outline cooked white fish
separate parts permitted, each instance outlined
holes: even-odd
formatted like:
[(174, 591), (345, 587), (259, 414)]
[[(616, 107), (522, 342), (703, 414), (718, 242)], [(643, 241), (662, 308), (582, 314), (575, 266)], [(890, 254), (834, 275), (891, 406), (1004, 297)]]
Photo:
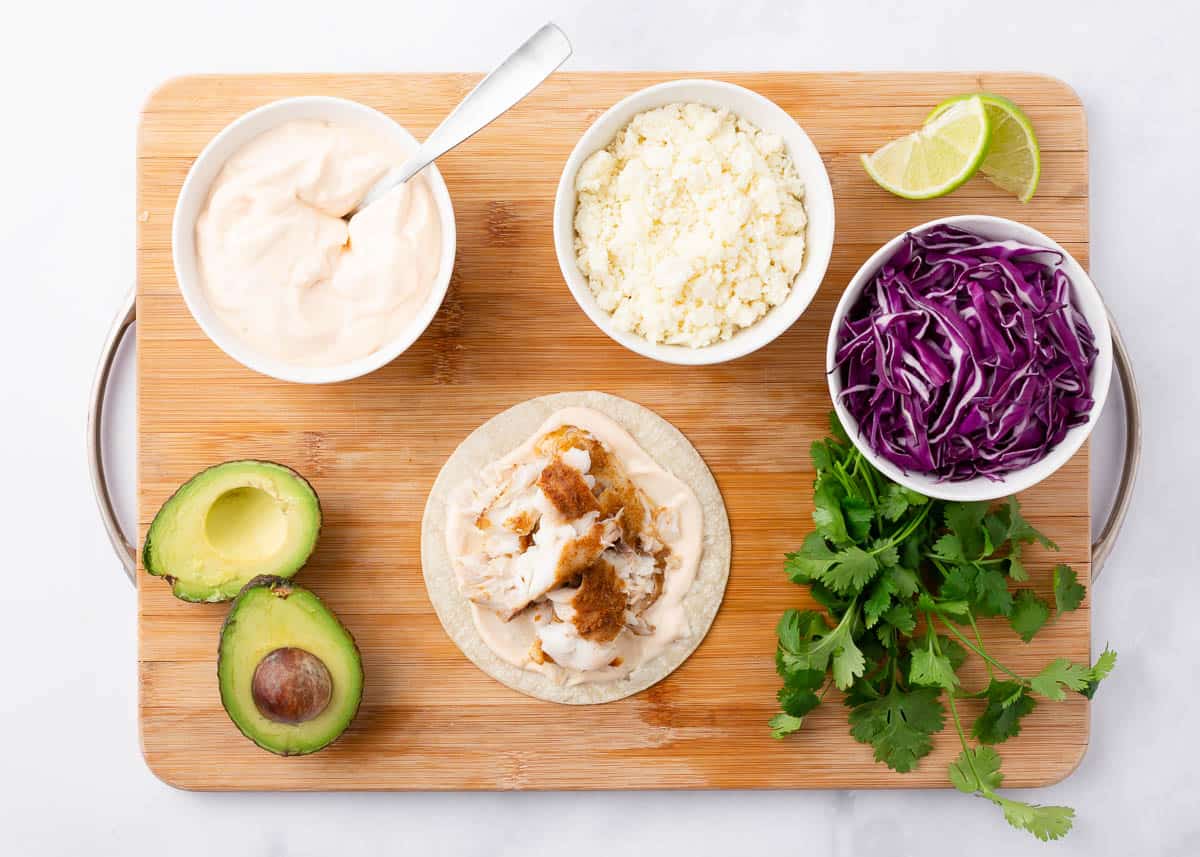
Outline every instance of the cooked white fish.
[(662, 594), (664, 573), (674, 560), (659, 527), (669, 532), (677, 525), (667, 511), (656, 508), (623, 471), (608, 449), (590, 433), (569, 424), (542, 436), (533, 446), (533, 458), (483, 472), (469, 503), (481, 550), (456, 559), (463, 595), (507, 621), (528, 610), (537, 633), (530, 656), (537, 664), (550, 660), (565, 668), (582, 671), (600, 669), (615, 662), (619, 634), (649, 635), (655, 629), (643, 616)]

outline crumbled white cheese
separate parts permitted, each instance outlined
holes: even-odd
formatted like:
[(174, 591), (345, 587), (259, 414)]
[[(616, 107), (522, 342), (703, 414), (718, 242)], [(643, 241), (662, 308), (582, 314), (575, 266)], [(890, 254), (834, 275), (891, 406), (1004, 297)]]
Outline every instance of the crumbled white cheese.
[(804, 188), (779, 136), (766, 133), (732, 113), (703, 105), (681, 103), (651, 110), (634, 117), (608, 147), (593, 154), (582, 165), (576, 177), (575, 247), (579, 266), (601, 308), (612, 315), (615, 326), (655, 342), (701, 347), (729, 338), (785, 300), (802, 263), (805, 246)]

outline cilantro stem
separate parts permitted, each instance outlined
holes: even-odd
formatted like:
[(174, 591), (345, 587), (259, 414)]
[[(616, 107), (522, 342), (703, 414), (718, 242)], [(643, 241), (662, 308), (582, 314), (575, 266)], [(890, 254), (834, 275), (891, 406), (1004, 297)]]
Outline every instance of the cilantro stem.
[[(965, 560), (968, 564), (975, 565), (993, 565), (1008, 562), (1011, 558), (1008, 556), (988, 559)], [(937, 554), (929, 552), (925, 552), (923, 556), (931, 561), (945, 574), (946, 572), (944, 567), (939, 560), (943, 558)]]
[(864, 460), (861, 454), (856, 449), (854, 456), (854, 464), (853, 469), (854, 475), (860, 478), (865, 485), (873, 506), (878, 506), (878, 497), (874, 487), (870, 472), (863, 472), (860, 468)]
[(849, 476), (840, 462), (835, 461), (833, 464), (833, 474), (846, 491), (848, 495), (852, 497), (857, 496), (857, 492), (854, 489)]
[[(968, 619), (981, 650), (984, 645), (981, 634), (979, 630), (972, 610), (967, 612)], [(991, 662), (984, 661), (988, 672), (989, 678), (994, 681), (995, 677)]]
[(868, 552), (873, 555), (895, 546), (901, 543), (910, 536), (915, 529), (921, 524), (928, 515), (932, 504), (927, 504), (921, 508), (920, 512), (899, 535), (889, 537), (885, 543)]
[[(956, 730), (965, 751), (968, 747), (967, 740), (957, 710), (955, 702), (955, 692), (953, 687), (946, 687), (945, 692), (951, 711)], [(930, 633), (929, 636), (932, 647), (935, 653), (940, 656), (942, 654), (936, 633)], [(926, 621), (931, 629), (933, 624), (931, 614), (926, 614)], [(972, 763), (972, 771), (974, 767)]]
[[(955, 701), (955, 693), (953, 688), (946, 688), (945, 691), (955, 728), (961, 743), (967, 763), (971, 769), (974, 781), (982, 787), (984, 782), (975, 766), (973, 755), (969, 751), (969, 747)], [(933, 645), (940, 655), (940, 647), (938, 646), (936, 634), (932, 634)], [(927, 617), (927, 621), (931, 621), (931, 617)]]
[(985, 652), (982, 648), (978, 647), (974, 644), (940, 613), (938, 615), (942, 622), (961, 642), (978, 655), (987, 663), (1006, 673), (1023, 684), (1028, 684), (1025, 678), (1016, 673), (997, 661)]
[(979, 775), (974, 763), (973, 753), (968, 752), (969, 747), (963, 727), (958, 712), (953, 691), (948, 690), (946, 694), (955, 728), (964, 751), (964, 755), (973, 773), (975, 782), (982, 785), (982, 779)]

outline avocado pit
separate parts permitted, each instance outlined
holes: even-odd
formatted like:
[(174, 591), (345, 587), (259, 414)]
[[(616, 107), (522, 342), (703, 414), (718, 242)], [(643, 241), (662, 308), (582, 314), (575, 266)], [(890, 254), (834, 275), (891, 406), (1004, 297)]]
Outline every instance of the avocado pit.
[(253, 676), (251, 690), (255, 706), (264, 717), (277, 723), (298, 724), (313, 720), (327, 708), (332, 698), (332, 680), (329, 670), (321, 659), (302, 649), (294, 647), (283, 647), (271, 651), (258, 663)]

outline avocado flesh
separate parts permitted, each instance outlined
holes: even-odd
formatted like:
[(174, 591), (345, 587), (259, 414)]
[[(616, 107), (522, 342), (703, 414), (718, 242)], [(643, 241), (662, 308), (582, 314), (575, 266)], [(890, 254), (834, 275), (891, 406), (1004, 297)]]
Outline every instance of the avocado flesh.
[(188, 601), (224, 601), (233, 598), (252, 577), (266, 574), (289, 578), (304, 565), (314, 549), (321, 526), (321, 512), (318, 497), (306, 480), (290, 468), (270, 462), (248, 460), (224, 463), (200, 472), (177, 490), (158, 512), (146, 535), (142, 564), (150, 574), (169, 579), (175, 596)]
[[(281, 755), (301, 755), (322, 749), (341, 735), (355, 717), (361, 699), (363, 676), (360, 655), (352, 636), (315, 594), (283, 578), (264, 576), (251, 580), (235, 599), (221, 632), (218, 654), (218, 680), (222, 704), (240, 732), (262, 748)], [(303, 649), (323, 662), (332, 680), (332, 693), (328, 703), (318, 716), (301, 723), (278, 722), (265, 716), (256, 705), (252, 688), (255, 671), (262, 660), (273, 651), (289, 647)]]

